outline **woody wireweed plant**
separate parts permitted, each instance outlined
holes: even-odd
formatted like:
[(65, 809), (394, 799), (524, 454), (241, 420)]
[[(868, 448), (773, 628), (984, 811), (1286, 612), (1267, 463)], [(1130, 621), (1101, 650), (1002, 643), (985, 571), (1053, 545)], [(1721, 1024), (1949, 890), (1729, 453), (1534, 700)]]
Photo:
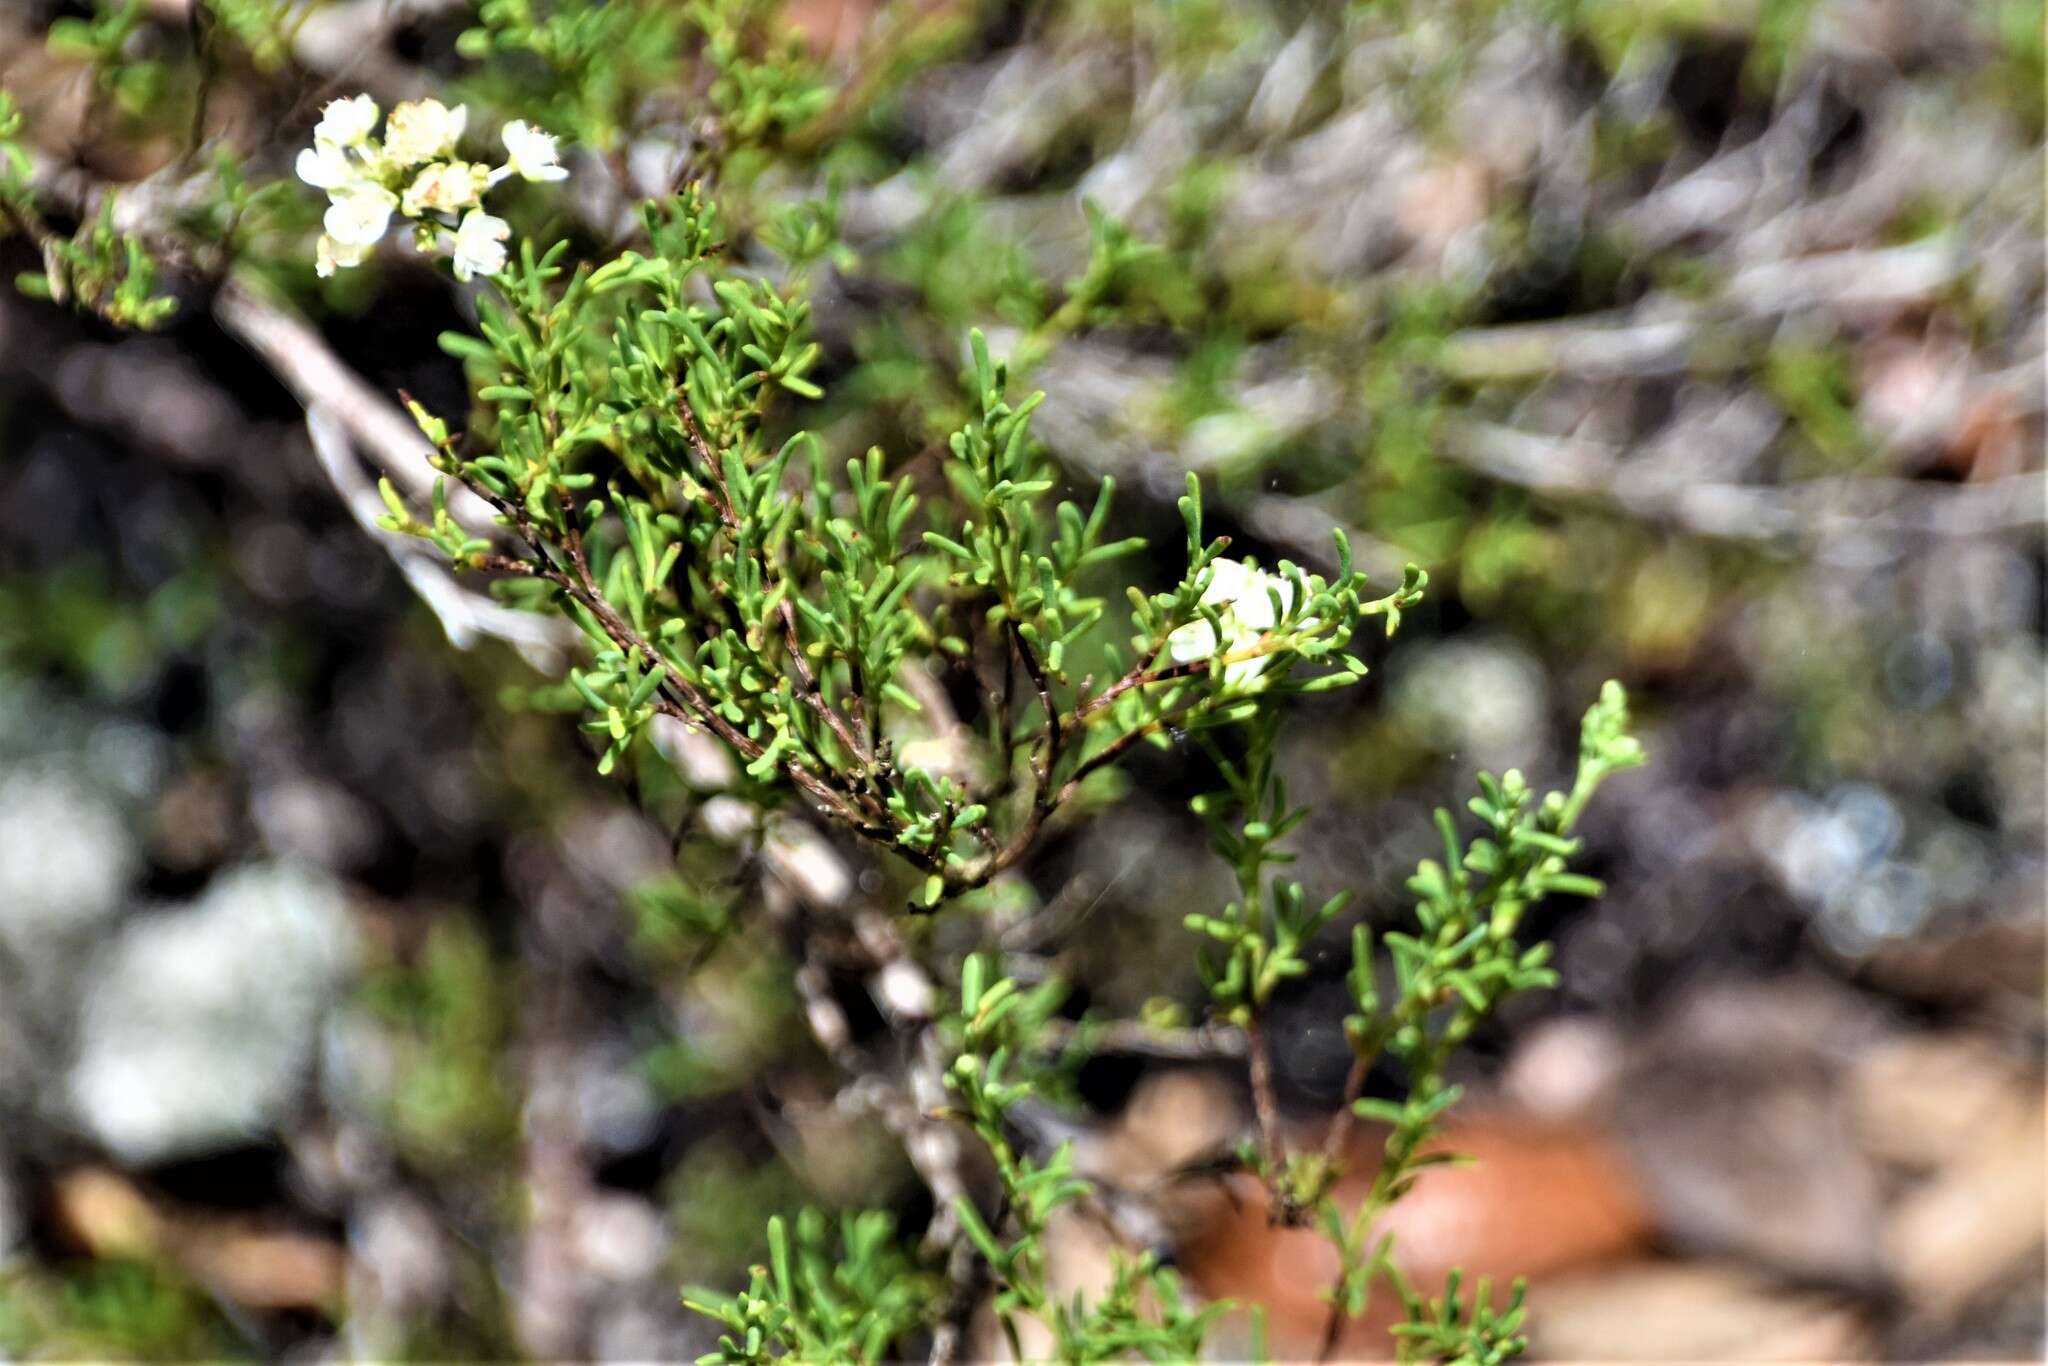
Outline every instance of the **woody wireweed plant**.
[[(1053, 1069), (1088, 1033), (1055, 1029), (1062, 985), (1022, 980), (992, 933), (965, 932), (973, 951), (942, 950), (929, 926), (984, 916), (996, 885), (1066, 814), (1116, 800), (1115, 770), (1142, 747), (1201, 750), (1219, 785), (1193, 803), (1237, 896), (1185, 917), (1208, 997), (1202, 1028), (1241, 1036), (1257, 1125), (1235, 1160), (1267, 1185), (1274, 1219), (1321, 1228), (1341, 1254), (1331, 1323), (1363, 1313), (1376, 1286), (1400, 1300), (1399, 1351), (1410, 1360), (1501, 1361), (1521, 1349), (1521, 1295), (1410, 1285), (1378, 1220), (1434, 1161), (1454, 1052), (1510, 995), (1552, 984), (1548, 945), (1524, 939), (1527, 913), (1550, 895), (1597, 896), (1599, 884), (1573, 869), (1578, 819), (1605, 779), (1642, 761), (1620, 686), (1609, 682), (1584, 716), (1576, 773), (1566, 790), (1538, 793), (1521, 774), (1479, 775), (1467, 820), (1437, 812), (1442, 851), (1409, 879), (1413, 913), (1401, 929), (1352, 928), (1345, 1110), (1323, 1146), (1299, 1148), (1279, 1125), (1267, 1016), (1347, 899), (1284, 877), (1290, 839), (1309, 813), (1291, 800), (1275, 755), (1299, 696), (1354, 686), (1429, 586), (1421, 568), (1374, 586), (1334, 529), (1330, 573), (1252, 559), (1205, 525), (1202, 482), (1188, 475), (1172, 582), (1147, 590), (1145, 541), (1117, 534), (1114, 480), (1076, 481), (1032, 436), (1039, 403), (980, 330), (956, 334), (945, 428), (927, 448), (835, 457), (805, 421), (832, 398), (811, 304), (822, 275), (861, 269), (839, 228), (832, 190), (777, 200), (761, 188), (776, 158), (841, 136), (854, 114), (795, 54), (763, 38), (765, 8), (747, 3), (578, 5), (483, 0), (458, 50), (474, 67), (461, 91), (497, 120), (493, 135), (459, 103), (333, 98), (284, 177), (193, 157), (198, 207), (139, 224), (117, 217), (118, 194), (67, 208), (35, 171), (14, 110), (0, 107), (0, 207), (45, 259), (21, 287), (139, 328), (163, 323), (177, 304), (155, 293), (163, 260), (234, 279), (276, 304), (374, 266), (393, 227), (473, 299), (475, 325), (439, 339), (470, 376), (473, 407), (458, 416), (404, 398), (431, 451), (432, 487), (381, 479), (385, 529), (423, 540), (497, 605), (570, 622), (581, 640), (563, 686), (534, 690), (593, 736), (598, 771), (627, 778), (667, 759), (673, 729), (708, 738), (735, 760), (734, 796), (797, 810), (866, 844), (894, 888), (880, 915), (899, 959), (947, 995), (894, 1012), (912, 1062), (932, 1082), (906, 1124), (948, 1126), (982, 1145), (1000, 1192), (992, 1206), (934, 1178), (935, 1215), (919, 1240), (882, 1211), (779, 1216), (768, 1226), (769, 1259), (737, 1293), (686, 1292), (724, 1333), (709, 1361), (883, 1361), (923, 1347), (950, 1356), (984, 1301), (1016, 1357), (1035, 1321), (1059, 1361), (1195, 1358), (1223, 1306), (1198, 1304), (1151, 1254), (1131, 1253), (1099, 1298), (1063, 1296), (1048, 1268), (1048, 1228), (1088, 1192), (1069, 1147), (1033, 1145), (1012, 1121), (1020, 1101), (1058, 1096)], [(1016, 368), (1032, 370), (1054, 335), (1174, 309), (1170, 259), (1111, 216), (1091, 208), (1090, 259), (1059, 299), (1017, 291)], [(668, 193), (638, 195), (616, 174), (599, 229), (562, 227), (575, 177), (616, 171), (631, 125), (689, 62), (718, 127)], [(1347, 1210), (1333, 1196), (1351, 1116), (1389, 1126), (1364, 1203)], [(228, 31), (263, 60), (285, 61), (295, 13), (242, 0), (220, 9)], [(117, 6), (65, 37), (118, 91), (136, 84)], [(1405, 1090), (1391, 1100), (1362, 1094), (1380, 1061), (1395, 1062)], [(884, 1066), (820, 1038), (846, 1066)]]
[[(1538, 798), (1519, 773), (1483, 777), (1471, 807), (1484, 832), (1468, 843), (1439, 811), (1445, 858), (1418, 868), (1414, 932), (1354, 933), (1351, 1109), (1394, 1126), (1366, 1204), (1347, 1215), (1330, 1198), (1336, 1151), (1289, 1152), (1279, 1140), (1260, 1020), (1278, 986), (1307, 970), (1304, 949), (1345, 904), (1268, 875), (1306, 811), (1290, 805), (1273, 756), (1287, 698), (1357, 683), (1368, 667), (1354, 649), (1369, 623), (1391, 635), (1427, 586), (1419, 569), (1375, 597), (1338, 532), (1334, 577), (1227, 557), (1228, 540), (1204, 535), (1199, 482), (1181, 499), (1187, 572), (1166, 592), (1124, 591), (1130, 632), (1083, 669), (1077, 657), (1109, 607), (1096, 585), (1141, 543), (1105, 539), (1114, 487), (1105, 479), (1088, 507), (1052, 497), (1060, 481), (1028, 429), (1041, 394), (1012, 401), (1006, 369), (971, 335), (970, 418), (946, 443), (943, 488), (929, 497), (878, 449), (835, 470), (802, 431), (771, 446), (762, 435), (775, 405), (816, 397), (800, 267), (777, 283), (727, 266), (712, 205), (695, 190), (645, 211), (648, 247), (592, 267), (522, 242), (479, 305), (479, 336), (443, 339), (488, 380), (477, 391), (488, 412), (463, 439), (416, 407), (440, 470), (487, 501), (514, 542), (508, 551), (456, 524), (444, 496), (415, 513), (386, 481), (390, 528), (430, 539), (459, 566), (495, 575), (512, 601), (567, 614), (588, 638), (590, 661), (568, 675), (610, 772), (662, 714), (715, 736), (734, 752), (764, 802), (786, 791), (923, 875), (905, 914), (928, 913), (1013, 866), (1088, 780), (1142, 744), (1210, 743), (1225, 788), (1195, 803), (1241, 891), (1221, 912), (1190, 915), (1217, 1022), (1247, 1030), (1261, 1135), (1245, 1159), (1273, 1187), (1281, 1219), (1315, 1218), (1344, 1255), (1334, 1311), (1361, 1314), (1374, 1277), (1389, 1277), (1409, 1312), (1403, 1341), (1423, 1355), (1490, 1359), (1513, 1347), (1519, 1312), (1429, 1304), (1399, 1276), (1372, 1222), (1433, 1158), (1420, 1152), (1458, 1093), (1443, 1080), (1449, 1053), (1511, 992), (1551, 984), (1547, 945), (1518, 942), (1520, 918), (1548, 894), (1597, 895), (1597, 883), (1570, 870), (1573, 825), (1601, 781), (1641, 760), (1615, 684), (1587, 714), (1574, 786)], [(976, 954), (959, 965), (959, 1013), (945, 1022), (957, 1110), (993, 1154), (1011, 1227), (1000, 1232), (967, 1200), (955, 1213), (993, 1283), (1004, 1324), (1025, 1313), (1050, 1323), (1063, 1361), (1194, 1354), (1213, 1311), (1188, 1307), (1168, 1273), (1138, 1258), (1095, 1305), (1060, 1303), (1047, 1290), (1043, 1236), (1052, 1212), (1084, 1191), (1064, 1158), (1016, 1151), (1003, 1115), (1032, 1091), (1029, 1058), (1058, 990), (1025, 991)], [(872, 1255), (878, 1223), (849, 1223), (839, 1289), (865, 1307), (852, 1315), (825, 1289), (819, 1225), (771, 1230), (774, 1263), (743, 1296), (693, 1300), (731, 1329), (718, 1360), (876, 1355), (917, 1323), (892, 1309), (908, 1266)], [(992, 660), (1008, 675), (963, 722), (984, 738), (991, 762), (979, 776), (936, 771), (911, 757), (933, 706), (904, 684), (912, 670), (939, 675)], [(1367, 1069), (1382, 1052), (1401, 1062), (1411, 1090), (1399, 1103), (1358, 1097)], [(1213, 743), (1227, 728), (1245, 745), (1234, 760)], [(1375, 952), (1393, 967), (1393, 991), (1381, 994)]]

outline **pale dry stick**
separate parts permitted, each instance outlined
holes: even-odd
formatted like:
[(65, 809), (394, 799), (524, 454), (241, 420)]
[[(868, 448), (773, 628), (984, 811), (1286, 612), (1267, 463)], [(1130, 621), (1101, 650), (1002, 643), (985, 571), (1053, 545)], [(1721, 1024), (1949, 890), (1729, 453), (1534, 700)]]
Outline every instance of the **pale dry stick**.
[[(948, 1102), (944, 1079), (947, 1056), (943, 1043), (929, 1020), (917, 1028), (908, 1045), (910, 1060), (900, 1081), (891, 1081), (869, 1066), (850, 1040), (850, 1026), (837, 1000), (832, 997), (824, 966), (813, 957), (800, 967), (794, 979), (807, 1025), (834, 1062), (854, 1078), (841, 1093), (839, 1104), (872, 1113), (900, 1143), (913, 1169), (932, 1195), (934, 1209), (923, 1240), (927, 1251), (945, 1254), (949, 1291), (946, 1308), (934, 1332), (930, 1362), (951, 1363), (960, 1349), (966, 1324), (980, 1300), (980, 1261), (965, 1233), (958, 1212), (960, 1202), (971, 1198), (961, 1167), (964, 1155), (959, 1128), (941, 1116)], [(876, 976), (887, 977), (887, 965)]]
[(1845, 534), (1917, 535), (1963, 537), (2037, 529), (2048, 523), (2048, 474), (2038, 471), (1963, 486), (1868, 476), (1813, 479), (1778, 485), (1632, 480), (1618, 448), (1580, 438), (1540, 435), (1497, 424), (1461, 419), (1446, 424), (1438, 453), (1487, 477), (1542, 493), (1608, 504), (1640, 520), (1670, 524), (1696, 535), (1726, 540), (1820, 542)]
[(485, 637), (511, 643), (536, 671), (559, 677), (582, 636), (567, 618), (514, 609), (461, 587), (437, 553), (428, 553), (421, 541), (385, 530), (378, 524), (386, 509), (381, 498), (361, 469), (347, 429), (325, 405), (316, 401), (306, 408), (306, 426), (312, 449), (347, 511), (365, 533), (385, 550), (417, 595), (437, 617), (452, 645), (467, 651)]
[(1626, 310), (1556, 321), (1469, 328), (1450, 334), (1433, 359), (1436, 368), (1458, 382), (1471, 385), (1538, 381), (1556, 375), (1601, 379), (1636, 379), (1683, 375), (1698, 368), (1694, 352), (1709, 322), (1704, 310), (1688, 308), (1669, 309), (1653, 303)]
[[(939, 994), (926, 969), (910, 952), (896, 924), (869, 906), (850, 914), (856, 941), (871, 967), (865, 983), (870, 995), (906, 1048), (900, 1078), (885, 1078), (852, 1043), (850, 1023), (830, 990), (828, 971), (813, 942), (794, 979), (806, 1021), (823, 1050), (854, 1080), (842, 1094), (842, 1101), (873, 1113), (902, 1146), (914, 1170), (933, 1197), (933, 1212), (922, 1242), (929, 1253), (944, 1255), (949, 1288), (928, 1358), (936, 1366), (955, 1361), (964, 1341), (967, 1325), (984, 1292), (987, 1270), (968, 1238), (957, 1210), (971, 1196), (961, 1166), (965, 1155), (959, 1125), (944, 1117), (951, 1103), (944, 1079), (950, 1055), (933, 1022)], [(773, 839), (763, 841), (764, 858), (779, 846)]]
[(1559, 374), (1583, 378), (1636, 379), (1688, 374), (1725, 362), (1712, 359), (1716, 333), (1744, 322), (1766, 326), (1794, 313), (1823, 309), (1846, 313), (1882, 311), (1931, 302), (1961, 279), (1969, 263), (1955, 237), (1946, 235), (1902, 246), (1815, 253), (1752, 263), (1735, 271), (1710, 302), (1695, 302), (1657, 293), (1630, 307), (1559, 320), (1462, 329), (1448, 337), (1433, 363), (1448, 376), (1469, 384), (1528, 382)]
[(933, 1252), (944, 1250), (950, 1289), (945, 1313), (935, 1331), (929, 1358), (931, 1366), (945, 1366), (958, 1355), (969, 1321), (981, 1299), (989, 1269), (967, 1236), (958, 1211), (961, 1203), (970, 1197), (961, 1169), (963, 1150), (960, 1126), (941, 1117), (950, 1103), (943, 1078), (950, 1058), (934, 1026), (926, 1024), (913, 1044), (913, 1059), (905, 1079), (918, 1113), (918, 1126), (913, 1133), (899, 1135), (920, 1175), (932, 1192), (935, 1204), (923, 1245)]
[[(292, 309), (270, 297), (241, 272), (231, 272), (213, 298), (213, 313), (222, 328), (253, 352), (305, 408), (324, 408), (369, 458), (412, 500), (429, 503), (440, 475), (429, 462), (433, 450), (412, 419), (338, 357), (315, 327)], [(458, 481), (449, 480), (448, 504), (451, 515), (470, 533), (501, 541), (507, 538), (488, 505)]]
[(1779, 317), (1822, 308), (1840, 312), (1885, 311), (1932, 300), (1961, 280), (1970, 264), (1961, 239), (1954, 233), (1945, 233), (1901, 246), (1804, 254), (1754, 262), (1738, 269), (1715, 295), (1718, 303), (1751, 317)]

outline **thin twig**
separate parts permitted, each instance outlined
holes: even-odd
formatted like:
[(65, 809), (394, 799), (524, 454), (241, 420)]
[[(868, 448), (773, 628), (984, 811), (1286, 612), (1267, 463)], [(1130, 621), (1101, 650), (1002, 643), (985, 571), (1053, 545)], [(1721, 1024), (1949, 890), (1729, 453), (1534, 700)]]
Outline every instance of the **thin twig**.
[(1258, 1130), (1261, 1155), (1268, 1182), (1278, 1180), (1284, 1170), (1286, 1159), (1285, 1145), (1280, 1133), (1278, 1110), (1270, 1049), (1258, 1012), (1252, 1011), (1244, 1030), (1254, 1112)]

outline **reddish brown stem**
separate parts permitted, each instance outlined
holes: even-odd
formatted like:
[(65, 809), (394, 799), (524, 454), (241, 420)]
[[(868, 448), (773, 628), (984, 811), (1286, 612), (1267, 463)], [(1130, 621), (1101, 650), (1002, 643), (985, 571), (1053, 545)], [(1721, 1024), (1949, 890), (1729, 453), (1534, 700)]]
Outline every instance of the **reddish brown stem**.
[[(1269, 1045), (1259, 1014), (1255, 1011), (1249, 1015), (1245, 1028), (1248, 1068), (1261, 1157), (1268, 1186), (1279, 1192), (1274, 1185), (1285, 1173), (1287, 1155), (1279, 1124), (1278, 1107)], [(1282, 1194), (1275, 1203), (1275, 1218), (1282, 1222), (1295, 1223), (1290, 1200)]]
[(1323, 1144), (1323, 1153), (1327, 1164), (1333, 1167), (1340, 1159), (1355, 1118), (1353, 1106), (1362, 1092), (1371, 1064), (1371, 1058), (1364, 1053), (1356, 1053), (1346, 1076), (1339, 1109), (1332, 1119)]

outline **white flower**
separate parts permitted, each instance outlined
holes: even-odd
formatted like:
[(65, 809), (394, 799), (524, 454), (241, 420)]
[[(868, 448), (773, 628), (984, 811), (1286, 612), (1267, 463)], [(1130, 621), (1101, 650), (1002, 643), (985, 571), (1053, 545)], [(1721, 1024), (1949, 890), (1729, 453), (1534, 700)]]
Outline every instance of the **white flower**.
[(348, 184), (335, 192), (332, 201), (323, 218), (323, 226), (327, 234), (340, 246), (369, 248), (373, 246), (384, 236), (392, 212), (398, 205), (397, 197), (381, 187), (367, 182)]
[[(1188, 664), (1223, 653), (1232, 653), (1252, 648), (1263, 634), (1276, 626), (1275, 594), (1282, 614), (1292, 610), (1295, 598), (1295, 585), (1288, 579), (1237, 560), (1218, 557), (1209, 567), (1209, 578), (1199, 602), (1217, 609), (1225, 633), (1220, 648), (1216, 632), (1207, 620), (1195, 620), (1173, 631), (1167, 642), (1168, 652), (1177, 663)], [(1271, 659), (1263, 655), (1227, 663), (1223, 675), (1228, 686), (1241, 687), (1260, 677)], [(1311, 628), (1313, 621), (1305, 619), (1300, 625)]]
[(508, 155), (507, 165), (492, 175), (494, 180), (515, 173), (527, 181), (554, 181), (566, 178), (569, 172), (558, 163), (557, 137), (523, 121), (513, 121), (504, 127), (502, 135)]
[(457, 279), (467, 281), (475, 274), (495, 275), (504, 269), (507, 259), (504, 243), (510, 232), (510, 227), (504, 220), (478, 210), (471, 210), (463, 219), (455, 234), (453, 266)]
[(314, 130), (315, 144), (341, 148), (356, 146), (366, 141), (376, 124), (379, 114), (378, 106), (368, 94), (334, 100), (324, 107), (322, 117)]
[(319, 277), (326, 278), (333, 276), (338, 268), (351, 268), (359, 265), (367, 258), (370, 247), (359, 245), (341, 244), (324, 234), (318, 240), (316, 252), (316, 272)]
[(296, 173), (301, 180), (317, 188), (331, 191), (364, 179), (362, 169), (350, 159), (346, 151), (338, 145), (323, 142), (300, 152), (295, 164)]
[(452, 110), (433, 99), (401, 103), (392, 110), (387, 123), (384, 142), (385, 155), (397, 166), (412, 166), (444, 158), (452, 152), (466, 125), (466, 107), (458, 106)]
[(458, 161), (432, 164), (419, 172), (402, 196), (401, 209), (408, 217), (417, 217), (424, 210), (456, 212), (477, 206), (485, 184), (480, 167)]

